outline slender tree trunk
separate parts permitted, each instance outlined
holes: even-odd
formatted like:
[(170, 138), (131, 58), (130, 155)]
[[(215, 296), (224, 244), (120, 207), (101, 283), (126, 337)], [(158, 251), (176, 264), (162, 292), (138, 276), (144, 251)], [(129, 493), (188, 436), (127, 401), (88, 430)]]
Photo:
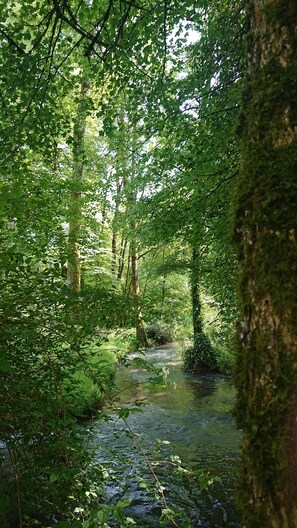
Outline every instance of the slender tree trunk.
[[(166, 293), (166, 275), (164, 271), (163, 276), (161, 293), (161, 297), (160, 316), (161, 321), (163, 318), (164, 313), (164, 309)], [(165, 249), (163, 248), (162, 261), (164, 267), (165, 259)]]
[(112, 226), (112, 272), (115, 277), (117, 276), (118, 259), (117, 248), (118, 223), (119, 204), (121, 187), (119, 182), (119, 178), (117, 178), (117, 180), (116, 187), (117, 191), (115, 199), (115, 208), (113, 221)]
[(238, 191), (235, 230), (239, 256), (240, 274), (239, 290), (241, 309), (241, 318), (238, 328), (238, 354), (236, 380), (237, 390), (237, 420), (244, 433), (241, 488), (242, 524), (243, 528), (297, 528), (297, 335), (296, 331), (297, 311), (297, 244), (296, 239), (297, 179), (297, 4), (296, 0), (254, 0), (250, 2), (249, 23), (249, 68), (243, 104), (242, 137), (242, 160), (241, 177)]
[(118, 280), (121, 280), (123, 275), (124, 268), (125, 262), (125, 256), (127, 245), (127, 239), (124, 240), (124, 238), (122, 235), (121, 244), (120, 255), (118, 265), (118, 272), (117, 276)]
[(134, 241), (131, 245), (131, 259), (132, 277), (133, 293), (134, 303), (135, 317), (136, 337), (140, 346), (148, 347), (148, 343), (145, 330), (144, 323), (141, 310), (140, 295), (139, 281), (138, 274), (138, 253)]
[(88, 83), (84, 80), (81, 85), (81, 89), (76, 118), (74, 123), (73, 140), (73, 157), (72, 180), (72, 188), (69, 212), (69, 225), (68, 248), (67, 282), (70, 290), (76, 293), (80, 293), (81, 285), (80, 254), (81, 211), (81, 188), (83, 176), (84, 139), (86, 124), (86, 94), (88, 90)]
[(203, 330), (202, 325), (201, 305), (200, 290), (200, 276), (199, 247), (195, 245), (192, 250), (192, 261), (191, 284), (192, 306), (193, 332), (194, 334), (194, 342), (199, 334), (201, 334)]
[[(131, 260), (132, 282), (134, 306), (136, 335), (137, 341), (140, 346), (147, 347), (148, 345), (142, 314), (138, 270), (138, 250), (136, 241), (134, 237), (135, 225), (133, 219), (130, 224), (130, 228), (132, 236), (132, 240), (130, 245), (131, 255)], [(130, 206), (133, 206), (137, 200), (137, 190), (133, 181), (136, 174), (136, 162), (135, 158), (136, 148), (136, 143), (135, 136), (133, 133), (132, 138), (132, 148), (131, 171), (132, 190), (129, 192), (128, 201)]]
[(131, 254), (131, 244), (129, 244), (129, 248), (127, 262), (127, 266), (126, 273), (124, 290), (127, 296), (130, 292), (129, 282), (130, 276), (130, 272)]
[[(127, 259), (127, 265), (125, 275), (125, 279), (122, 285), (122, 288), (124, 293), (127, 300), (129, 299), (130, 301), (130, 286), (131, 286), (129, 282), (131, 278), (130, 270), (131, 258), (131, 246), (129, 243), (129, 247)], [(127, 306), (124, 307), (126, 308), (122, 310), (121, 317), (121, 327), (125, 327), (127, 323), (128, 315), (128, 310)], [(127, 304), (129, 307), (129, 300)]]
[(104, 236), (105, 224), (107, 213), (108, 194), (108, 190), (106, 189), (105, 188), (104, 195), (102, 202), (102, 212), (100, 224), (99, 233), (101, 237)]
[(112, 236), (112, 272), (114, 276), (116, 274), (117, 264), (117, 232), (115, 227), (113, 227)]

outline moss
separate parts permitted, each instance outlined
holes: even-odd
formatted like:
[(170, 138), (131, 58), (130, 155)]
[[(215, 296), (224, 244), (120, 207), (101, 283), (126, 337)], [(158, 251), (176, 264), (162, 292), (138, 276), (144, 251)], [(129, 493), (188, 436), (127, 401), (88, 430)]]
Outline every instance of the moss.
[[(284, 65), (274, 53), (264, 66), (251, 73), (248, 80), (243, 105), (242, 134), (242, 166), (237, 198), (237, 205), (234, 231), (240, 265), (238, 290), (241, 312), (241, 321), (238, 328), (238, 350), (235, 377), (238, 393), (235, 413), (239, 427), (244, 430), (242, 473), (240, 496), (243, 514), (242, 526), (250, 528), (283, 527), (295, 526), (292, 518), (297, 492), (291, 467), (295, 468), (297, 463), (290, 455), (290, 431), (292, 416), (296, 417), (297, 355), (296, 331), (297, 303), (297, 238), (296, 231), (297, 185), (296, 179), (297, 169), (297, 58), (292, 54), (286, 57), (292, 63)], [(269, 7), (275, 7), (275, 12), (270, 11), (268, 24), (281, 23), (280, 12), (287, 21), (283, 7), (289, 2), (269, 2)], [(295, 34), (291, 39), (292, 49), (297, 38)], [(290, 3), (296, 16), (296, 6)], [(269, 34), (262, 37), (269, 39)]]
[[(236, 229), (240, 234), (242, 221), (249, 231), (251, 249), (254, 253), (254, 244), (259, 246), (259, 258), (255, 265), (257, 272), (263, 274), (262, 291), (259, 295), (267, 290), (268, 286), (273, 295), (273, 301), (283, 308), (288, 303), (288, 287), (279, 289), (279, 280), (288, 280), (288, 272), (296, 271), (296, 244), (290, 237), (295, 226), (295, 216), (286, 214), (288, 210), (293, 210), (297, 202), (297, 185), (296, 181), (297, 165), (297, 148), (296, 139), (285, 145), (276, 147), (278, 130), (285, 125), (295, 127), (297, 122), (297, 67), (292, 67), (285, 70), (273, 59), (262, 71), (260, 77), (250, 82), (248, 92), (259, 95), (250, 99), (246, 113), (246, 127), (249, 132), (243, 139), (243, 155), (242, 182), (239, 194)], [(281, 123), (288, 107), (290, 123)], [(290, 298), (294, 299), (295, 288), (293, 283)], [(249, 211), (249, 215), (243, 219), (245, 211)], [(280, 178), (280, 174), (286, 174), (286, 178)], [(243, 249), (239, 248), (240, 256)], [(271, 77), (271, 83), (266, 82)], [(245, 243), (240, 239), (239, 244)]]
[[(268, 502), (273, 498), (275, 511), (281, 512), (283, 493), (288, 493), (287, 471), (289, 462), (287, 455), (288, 414), (290, 410), (288, 404), (295, 393), (296, 375), (292, 368), (291, 360), (287, 358), (285, 354), (278, 354), (275, 362), (275, 357), (267, 358), (267, 343), (254, 333), (248, 348), (240, 347), (235, 378), (236, 385), (239, 389), (236, 411), (237, 424), (245, 431), (243, 446), (242, 481), (240, 497), (244, 514), (243, 519), (243, 526), (258, 528), (271, 525), (267, 523)], [(285, 344), (280, 334), (278, 341), (275, 345), (275, 350), (281, 351), (285, 349)], [(258, 498), (251, 501), (251, 494), (256, 491)]]
[(284, 26), (295, 29), (297, 20), (297, 7), (296, 3), (286, 0), (275, 0), (267, 3), (267, 5), (262, 8), (263, 12), (268, 23), (272, 25), (277, 26), (283, 27)]

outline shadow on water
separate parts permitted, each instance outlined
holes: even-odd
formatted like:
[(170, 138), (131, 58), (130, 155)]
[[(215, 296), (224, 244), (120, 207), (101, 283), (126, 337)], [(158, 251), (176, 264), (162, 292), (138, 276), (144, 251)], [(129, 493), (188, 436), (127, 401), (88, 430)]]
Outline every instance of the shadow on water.
[[(131, 413), (128, 419), (129, 427), (138, 435), (147, 456), (154, 457), (154, 447), (158, 438), (161, 451), (157, 457), (164, 459), (171, 455), (180, 457), (184, 467), (192, 469), (205, 468), (211, 475), (220, 477), (222, 483), (216, 482), (207, 489), (201, 492), (196, 485), (183, 478), (176, 479), (170, 465), (161, 463), (155, 466), (155, 470), (163, 486), (169, 505), (182, 509), (192, 522), (192, 526), (202, 526), (206, 528), (230, 528), (239, 526), (234, 496), (239, 453), (240, 433), (236, 430), (231, 413), (234, 400), (234, 390), (230, 377), (217, 373), (194, 375), (186, 373), (181, 369), (181, 360), (177, 349), (171, 345), (147, 351), (147, 360), (156, 366), (169, 368), (169, 374), (165, 385), (151, 388), (143, 383), (149, 375), (143, 369), (132, 367), (118, 370), (118, 381), (121, 407), (124, 404), (132, 405), (136, 401), (144, 398), (147, 402), (142, 413)], [(128, 437), (126, 425), (117, 416), (112, 416), (110, 421), (106, 423), (99, 421), (95, 424), (95, 442), (98, 461), (110, 468), (110, 478), (107, 482), (107, 490), (112, 501), (127, 495), (132, 501), (126, 513), (137, 521), (137, 526), (160, 526), (159, 516), (162, 506), (159, 500), (153, 500), (144, 488), (141, 479), (151, 480), (149, 472), (139, 452)], [(160, 441), (170, 442), (170, 446), (166, 443), (160, 445)]]

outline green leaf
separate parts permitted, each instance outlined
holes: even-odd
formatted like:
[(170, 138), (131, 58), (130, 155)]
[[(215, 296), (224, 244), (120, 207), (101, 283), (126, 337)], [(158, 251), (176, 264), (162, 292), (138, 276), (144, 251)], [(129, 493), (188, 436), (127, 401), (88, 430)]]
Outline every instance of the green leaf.
[(118, 413), (119, 417), (124, 419), (128, 418), (129, 414), (130, 414), (130, 410), (127, 408), (123, 408), (119, 409)]
[(7, 373), (11, 372), (11, 366), (6, 356), (2, 356), (1, 358), (0, 356), (0, 371)]

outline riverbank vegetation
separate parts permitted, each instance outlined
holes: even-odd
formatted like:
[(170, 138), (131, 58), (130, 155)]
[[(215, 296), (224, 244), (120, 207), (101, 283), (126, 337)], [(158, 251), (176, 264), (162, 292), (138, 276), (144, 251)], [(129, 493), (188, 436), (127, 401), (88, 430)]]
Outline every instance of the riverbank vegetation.
[[(262, 426), (260, 402), (268, 406), (278, 399), (278, 386), (285, 383), (279, 399), (295, 402), (294, 383), (296, 337), (293, 328), (297, 288), (290, 272), (297, 270), (293, 256), (296, 240), (293, 218), (289, 213), (296, 204), (293, 179), (296, 168), (296, 63), (290, 54), (296, 40), (296, 7), (276, 0), (268, 18), (268, 2), (253, 1), (249, 14), (242, 3), (232, 0), (217, 2), (132, 1), (0, 0), (0, 173), (1, 273), (0, 437), (10, 461), (9, 472), (3, 457), (0, 508), (1, 526), (27, 528), (52, 526), (58, 528), (107, 526), (110, 510), (101, 495), (103, 469), (92, 464), (78, 420), (96, 415), (104, 400), (108, 399), (118, 361), (131, 350), (141, 350), (177, 339), (182, 346), (185, 369), (198, 372), (217, 369), (230, 373), (235, 361), (235, 322), (240, 350), (236, 370), (239, 425), (248, 433), (245, 454), (249, 474), (242, 480), (245, 527), (291, 526), (294, 513), (283, 514), (286, 470), (281, 462), (271, 465), (264, 447), (259, 450), (258, 431), (267, 430), (260, 442), (286, 457), (290, 449), (280, 432), (274, 445), (274, 429), (290, 428), (295, 411), (283, 422), (284, 406), (281, 402), (276, 415), (280, 421)], [(277, 466), (281, 484), (272, 496), (260, 473)], [(263, 62), (248, 64), (246, 44), (255, 58), (262, 53)], [(128, 525), (119, 504), (117, 511), (119, 527)], [(258, 504), (256, 521), (246, 504)], [(257, 387), (257, 396), (250, 393), (247, 379)], [(266, 521), (275, 505), (277, 511), (270, 524)], [(246, 417), (245, 402), (252, 409), (250, 418)], [(252, 501), (249, 497), (249, 481), (253, 481)], [(287, 102), (277, 103), (287, 93)], [(284, 514), (285, 525), (277, 521)], [(261, 451), (259, 466), (255, 461)]]

